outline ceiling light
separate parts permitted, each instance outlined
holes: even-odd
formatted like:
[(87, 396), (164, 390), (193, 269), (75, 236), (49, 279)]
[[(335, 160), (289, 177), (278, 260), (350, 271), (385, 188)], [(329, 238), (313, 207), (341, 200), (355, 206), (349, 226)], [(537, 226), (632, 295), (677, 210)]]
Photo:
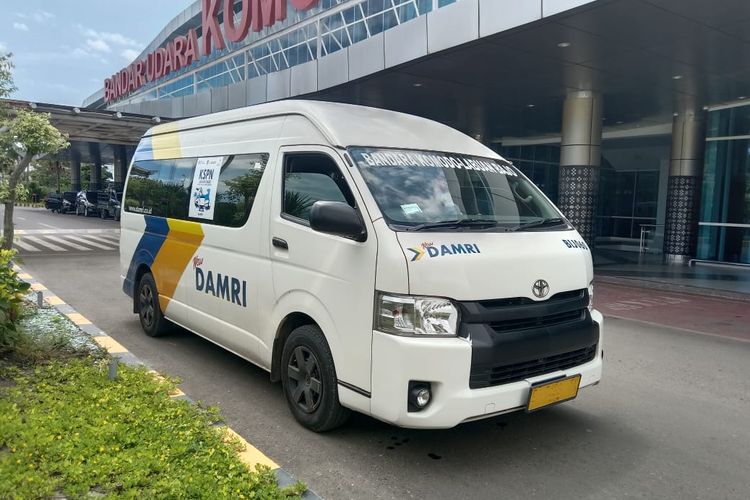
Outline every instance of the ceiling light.
[(621, 121), (617, 121), (616, 124), (619, 125), (624, 123), (624, 122), (620, 120)]
[(677, 80), (679, 80), (683, 78), (683, 76), (681, 75), (674, 75), (673, 74), (672, 79)]
[(569, 42), (559, 42), (558, 44), (557, 42), (557, 47), (562, 48), (566, 48), (570, 46), (572, 44)]
[(535, 107), (535, 104), (529, 104), (528, 103), (527, 108), (531, 108), (530, 109)]
[(418, 88), (423, 86), (423, 84), (421, 83), (414, 83), (413, 86), (414, 87)]

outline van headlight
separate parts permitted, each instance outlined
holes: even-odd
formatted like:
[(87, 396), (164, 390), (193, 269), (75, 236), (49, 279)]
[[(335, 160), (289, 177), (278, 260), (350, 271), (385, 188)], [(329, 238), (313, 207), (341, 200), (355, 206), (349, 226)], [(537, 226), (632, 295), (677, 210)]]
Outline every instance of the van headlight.
[(397, 295), (378, 292), (377, 299), (374, 329), (387, 333), (406, 336), (457, 336), (458, 311), (454, 304), (448, 299), (443, 298)]
[(594, 307), (593, 302), (594, 295), (594, 291), (593, 280), (588, 286), (588, 299), (589, 297), (588, 306), (588, 311), (592, 311)]

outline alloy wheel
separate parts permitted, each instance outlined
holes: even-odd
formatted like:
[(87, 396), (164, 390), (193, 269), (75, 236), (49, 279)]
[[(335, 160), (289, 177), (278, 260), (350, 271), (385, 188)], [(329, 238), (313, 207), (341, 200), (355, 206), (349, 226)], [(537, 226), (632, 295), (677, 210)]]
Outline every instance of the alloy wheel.
[(144, 285), (141, 289), (139, 299), (139, 309), (142, 320), (146, 328), (150, 328), (153, 324), (155, 316), (154, 293), (150, 286)]
[(313, 413), (318, 407), (322, 399), (322, 380), (319, 363), (316, 357), (311, 350), (304, 346), (299, 346), (294, 349), (289, 360), (287, 369), (289, 380), (289, 385), (288, 389), (291, 395), (293, 401), (300, 409), (306, 413)]

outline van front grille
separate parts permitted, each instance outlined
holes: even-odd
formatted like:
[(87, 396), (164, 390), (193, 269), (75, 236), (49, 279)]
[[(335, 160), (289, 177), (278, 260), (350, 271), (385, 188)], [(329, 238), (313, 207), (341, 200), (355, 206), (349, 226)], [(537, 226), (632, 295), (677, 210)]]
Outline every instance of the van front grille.
[(470, 378), (470, 388), (475, 389), (500, 385), (515, 382), (547, 373), (571, 368), (589, 362), (595, 358), (597, 350), (597, 344), (589, 347), (561, 354), (508, 365), (499, 365), (489, 368), (472, 371)]

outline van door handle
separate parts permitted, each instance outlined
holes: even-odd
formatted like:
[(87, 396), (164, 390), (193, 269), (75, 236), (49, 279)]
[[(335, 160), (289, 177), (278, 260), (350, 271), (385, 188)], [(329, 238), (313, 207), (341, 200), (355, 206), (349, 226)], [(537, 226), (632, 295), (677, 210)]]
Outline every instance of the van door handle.
[(288, 250), (289, 248), (287, 241), (283, 239), (276, 237), (272, 237), (272, 242), (273, 246), (284, 250)]

